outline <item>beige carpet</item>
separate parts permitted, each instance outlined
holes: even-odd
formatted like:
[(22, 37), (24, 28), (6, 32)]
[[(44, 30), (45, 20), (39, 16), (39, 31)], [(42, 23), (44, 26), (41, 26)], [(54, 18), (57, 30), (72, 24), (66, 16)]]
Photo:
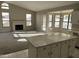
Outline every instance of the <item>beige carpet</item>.
[[(13, 32), (11, 33), (0, 33), (0, 55), (6, 54), (14, 52), (23, 50), (27, 49), (27, 45), (28, 47), (27, 42), (27, 41), (26, 37), (37, 36), (38, 35), (42, 35), (43, 34), (44, 36), (44, 33), (32, 32)], [(14, 34), (19, 35), (19, 37), (14, 37)]]
[(7, 54), (13, 52), (19, 51), (27, 48), (27, 41), (23, 42), (19, 41), (16, 41), (20, 38), (17, 39), (13, 38), (13, 37), (12, 33), (0, 33), (0, 55), (3, 54)]

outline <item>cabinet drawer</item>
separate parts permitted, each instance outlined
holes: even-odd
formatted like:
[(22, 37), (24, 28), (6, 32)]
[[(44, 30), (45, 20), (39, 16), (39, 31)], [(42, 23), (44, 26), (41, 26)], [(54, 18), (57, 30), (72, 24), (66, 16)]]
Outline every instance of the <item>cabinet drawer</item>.
[(69, 42), (69, 56), (73, 56), (72, 55), (74, 52), (75, 51), (76, 39), (71, 39)]

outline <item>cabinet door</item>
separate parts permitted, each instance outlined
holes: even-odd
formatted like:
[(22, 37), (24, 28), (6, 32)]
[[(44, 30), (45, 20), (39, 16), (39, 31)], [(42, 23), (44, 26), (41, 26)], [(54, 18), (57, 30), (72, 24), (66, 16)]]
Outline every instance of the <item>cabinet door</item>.
[(57, 44), (52, 44), (51, 47), (51, 51), (50, 54), (51, 52), (50, 56), (53, 58), (59, 58), (60, 56), (60, 43), (55, 43)]
[(63, 58), (68, 57), (68, 41), (65, 41), (61, 42), (61, 57)]
[(50, 46), (42, 46), (44, 47), (40, 47), (37, 49), (38, 53), (39, 54), (37, 54), (39, 58), (49, 58), (50, 57), (49, 52), (50, 54)]
[(37, 57), (37, 51), (36, 53), (37, 50), (29, 41), (28, 46), (28, 56), (29, 58), (33, 58)]
[(75, 50), (76, 40), (77, 39), (71, 39), (69, 42), (69, 56), (72, 56)]

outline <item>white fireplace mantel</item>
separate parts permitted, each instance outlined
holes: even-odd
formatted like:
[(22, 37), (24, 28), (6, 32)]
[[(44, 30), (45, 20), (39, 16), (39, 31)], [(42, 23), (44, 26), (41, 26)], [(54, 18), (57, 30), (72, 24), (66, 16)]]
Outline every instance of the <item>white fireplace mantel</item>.
[(23, 30), (25, 30), (25, 21), (21, 21), (20, 20), (16, 21), (12, 21), (13, 32), (14, 31), (16, 31), (15, 26), (16, 25), (23, 25)]

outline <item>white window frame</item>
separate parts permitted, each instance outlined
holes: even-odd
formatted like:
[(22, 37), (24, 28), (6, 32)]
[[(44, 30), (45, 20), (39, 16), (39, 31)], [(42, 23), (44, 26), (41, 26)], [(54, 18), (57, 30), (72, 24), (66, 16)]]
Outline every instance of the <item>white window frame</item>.
[(43, 15), (43, 19), (42, 30), (45, 31), (46, 31), (46, 15)]
[[(26, 14), (26, 26), (32, 26), (32, 14)], [(30, 17), (30, 18), (29, 19), (29, 17)]]
[(2, 3), (1, 5), (1, 9), (9, 9), (9, 4), (7, 3)]
[[(68, 27), (69, 30), (72, 30), (72, 17), (71, 19), (72, 16), (73, 15), (69, 14), (69, 18)], [(69, 27), (71, 23), (71, 27), (69, 29)], [(70, 24), (69, 25), (69, 23), (70, 23)]]
[[(64, 28), (65, 29), (71, 30), (72, 29), (71, 14), (65, 14), (68, 15), (68, 21), (63, 21), (64, 22), (67, 23), (67, 28)], [(71, 27), (69, 27), (71, 23)], [(64, 20), (64, 18), (63, 19)], [(63, 27), (62, 28), (63, 28)]]
[(49, 28), (53, 27), (52, 26), (52, 14), (50, 14), (49, 17)]
[[(9, 27), (10, 26), (10, 22), (9, 19), (10, 21), (9, 16), (9, 12), (2, 12), (2, 21), (3, 27)], [(4, 14), (7, 14), (7, 19), (3, 17), (6, 17), (6, 15)], [(8, 22), (7, 23), (7, 24), (4, 23)]]
[[(69, 18), (69, 14), (64, 14), (63, 16), (63, 20), (62, 24), (63, 22), (62, 28), (67, 29), (68, 25)], [(65, 27), (63, 26), (66, 22), (67, 25)], [(68, 18), (65, 20), (66, 15)]]
[[(60, 19), (61, 15), (60, 14), (56, 14), (55, 16), (54, 25), (55, 28), (59, 28), (60, 26)], [(56, 16), (59, 15), (59, 21), (56, 20)], [(59, 23), (58, 27), (57, 25), (56, 27), (56, 23)]]

